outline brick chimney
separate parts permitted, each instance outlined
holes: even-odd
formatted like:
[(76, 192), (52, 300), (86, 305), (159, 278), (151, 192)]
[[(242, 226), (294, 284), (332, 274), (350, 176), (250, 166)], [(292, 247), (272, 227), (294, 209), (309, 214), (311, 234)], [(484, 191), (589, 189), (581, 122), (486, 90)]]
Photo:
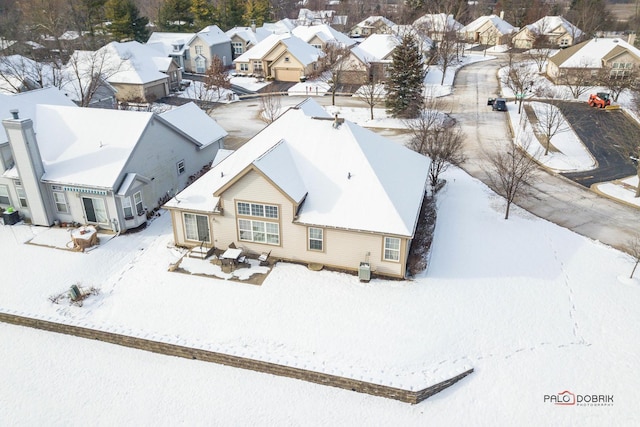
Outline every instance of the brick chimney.
[(16, 168), (26, 195), (30, 220), (36, 225), (50, 226), (53, 222), (52, 204), (45, 185), (40, 181), (45, 171), (37, 143), (32, 120), (28, 119), (20, 119), (18, 110), (11, 110), (12, 118), (3, 120), (2, 123), (8, 137)]

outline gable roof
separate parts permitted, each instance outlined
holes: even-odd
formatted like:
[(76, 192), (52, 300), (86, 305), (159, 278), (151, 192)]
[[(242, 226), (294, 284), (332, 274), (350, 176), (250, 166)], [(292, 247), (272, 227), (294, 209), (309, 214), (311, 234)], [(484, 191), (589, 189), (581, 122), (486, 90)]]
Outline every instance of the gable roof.
[(200, 144), (200, 149), (204, 148), (217, 141), (229, 135), (218, 123), (193, 102), (188, 103), (160, 114), (163, 119), (193, 138)]
[(203, 40), (208, 46), (212, 46), (223, 43), (230, 43), (230, 39), (228, 35), (224, 32), (216, 25), (211, 25), (206, 27), (197, 33), (196, 36)]
[(385, 60), (392, 60), (388, 57), (401, 42), (400, 38), (394, 34), (373, 34), (368, 37), (361, 43), (352, 49), (353, 54), (364, 63), (369, 62), (379, 62)]
[(482, 16), (473, 21), (469, 24), (465, 26), (460, 30), (463, 32), (473, 32), (477, 30), (482, 27), (486, 23), (490, 21), (492, 25), (500, 34), (505, 35), (515, 32), (516, 28), (498, 16), (494, 14), (495, 15)]
[(297, 26), (295, 22), (289, 18), (285, 18), (273, 23), (263, 23), (261, 28), (267, 31), (272, 34), (284, 34), (289, 33)]
[(549, 61), (562, 68), (578, 68), (582, 67), (593, 68), (602, 68), (602, 59), (607, 60), (613, 56), (618, 55), (623, 52), (627, 52), (635, 56), (640, 63), (640, 50), (621, 39), (595, 38), (583, 42), (560, 51), (555, 55), (549, 58)]
[[(161, 46), (165, 56), (176, 55), (182, 55), (190, 43), (196, 35), (196, 33), (187, 33), (165, 32), (153, 32), (150, 36), (146, 44), (154, 46)], [(182, 49), (174, 50), (174, 45), (183, 46)]]
[(426, 14), (415, 20), (413, 24), (415, 26), (430, 31), (438, 32), (451, 31), (458, 31), (464, 27), (461, 23), (454, 19), (453, 15), (442, 13), (436, 14)]
[(298, 26), (292, 30), (292, 34), (298, 37), (308, 43), (316, 36), (317, 36), (326, 43), (329, 42), (335, 42), (347, 47), (354, 46), (357, 42), (349, 37), (326, 24), (320, 24), (322, 25), (304, 26)]
[(143, 84), (163, 79), (167, 79), (167, 75), (161, 72), (160, 69), (167, 69), (167, 59), (170, 65), (171, 58), (166, 57), (161, 51), (150, 46), (144, 45), (136, 41), (122, 43), (112, 42), (95, 52), (87, 51), (75, 51), (72, 58), (66, 67), (69, 72), (74, 73), (71, 61), (76, 61), (77, 67), (81, 73), (88, 71), (90, 76), (98, 60), (103, 70), (107, 70), (107, 81), (112, 84), (116, 83)]
[(396, 24), (384, 16), (371, 16), (356, 24), (355, 27), (371, 27), (378, 23), (384, 24), (388, 27), (391, 27)]
[(561, 16), (546, 16), (531, 24), (527, 25), (524, 27), (536, 35), (544, 35), (548, 36), (557, 34), (553, 32), (559, 28), (563, 28), (565, 32), (571, 35), (575, 40), (583, 35), (582, 31), (563, 17)]
[[(31, 119), (34, 123), (34, 127), (37, 123), (36, 116), (36, 106), (40, 104), (45, 105), (54, 105), (65, 106), (80, 109), (66, 96), (57, 88), (51, 87), (49, 88), (39, 89), (12, 95), (6, 95), (0, 94), (0, 119), (4, 119), (12, 117), (10, 111), (14, 109), (19, 110), (20, 117)], [(9, 142), (5, 132), (0, 132), (0, 144)]]
[(256, 28), (255, 30), (251, 27), (234, 27), (226, 32), (226, 35), (231, 39), (236, 35), (251, 45), (255, 46), (256, 45), (270, 35), (271, 33), (266, 30), (262, 28)]
[(166, 207), (205, 212), (213, 212), (219, 201), (219, 194), (243, 173), (255, 167), (296, 203), (304, 200), (298, 212), (297, 223), (412, 237), (426, 186), (429, 160), (425, 157), (346, 120), (337, 126), (333, 119), (309, 116), (308, 112), (322, 107), (310, 105), (316, 101), (306, 100), (306, 110), (298, 107), (291, 108), (244, 145), (219, 163), (206, 174), (167, 203)]
[(60, 106), (38, 105), (36, 109), (37, 121), (35, 125), (39, 148), (45, 169), (44, 181), (103, 188), (114, 188), (118, 178), (146, 128), (153, 119), (154, 114), (149, 112), (64, 107)]
[(290, 34), (272, 34), (257, 45), (234, 60), (234, 62), (248, 62), (252, 60), (257, 60), (261, 59), (271, 51), (277, 44), (281, 43), (285, 45), (288, 52), (292, 55), (305, 66), (317, 61), (321, 57), (325, 54), (297, 37)]

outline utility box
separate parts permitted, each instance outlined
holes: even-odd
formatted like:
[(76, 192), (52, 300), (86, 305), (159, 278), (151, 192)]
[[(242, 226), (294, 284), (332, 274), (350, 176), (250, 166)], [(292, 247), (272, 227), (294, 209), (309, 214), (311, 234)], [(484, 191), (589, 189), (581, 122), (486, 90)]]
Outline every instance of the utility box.
[(3, 221), (5, 225), (13, 225), (19, 222), (20, 222), (20, 218), (19, 213), (18, 211), (9, 212), (9, 213), (5, 211), (2, 215)]
[(361, 262), (358, 270), (359, 280), (363, 282), (369, 282), (371, 278), (371, 268), (369, 263), (365, 262)]

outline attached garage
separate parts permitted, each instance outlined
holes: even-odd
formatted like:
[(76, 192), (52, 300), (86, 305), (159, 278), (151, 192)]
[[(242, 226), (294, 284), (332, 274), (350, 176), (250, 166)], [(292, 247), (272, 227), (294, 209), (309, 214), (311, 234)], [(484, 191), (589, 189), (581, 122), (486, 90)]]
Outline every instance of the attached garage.
[(279, 81), (290, 82), (298, 82), (301, 75), (301, 69), (283, 68), (279, 68), (274, 70), (274, 74), (275, 80)]

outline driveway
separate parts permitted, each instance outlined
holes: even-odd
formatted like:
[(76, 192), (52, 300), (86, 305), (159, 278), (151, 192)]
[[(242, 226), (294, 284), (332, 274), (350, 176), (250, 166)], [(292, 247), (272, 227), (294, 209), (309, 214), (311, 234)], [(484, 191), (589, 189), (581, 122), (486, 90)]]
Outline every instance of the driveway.
[[(597, 194), (560, 176), (539, 168), (536, 174), (537, 181), (531, 186), (531, 195), (517, 201), (518, 205), (536, 215), (588, 237), (622, 249), (636, 231), (640, 215), (640, 210), (628, 206), (597, 195)], [(494, 112), (486, 106), (486, 99), (498, 94), (498, 84), (496, 75), (498, 64), (496, 60), (472, 64), (460, 70), (454, 83), (454, 93), (452, 101), (453, 115), (461, 124), (466, 136), (466, 150), (469, 160), (462, 166), (468, 173), (489, 185), (489, 181), (484, 168), (486, 164), (486, 153), (505, 148), (511, 141), (507, 117), (504, 113)], [(510, 103), (508, 108), (514, 108), (514, 104)]]

